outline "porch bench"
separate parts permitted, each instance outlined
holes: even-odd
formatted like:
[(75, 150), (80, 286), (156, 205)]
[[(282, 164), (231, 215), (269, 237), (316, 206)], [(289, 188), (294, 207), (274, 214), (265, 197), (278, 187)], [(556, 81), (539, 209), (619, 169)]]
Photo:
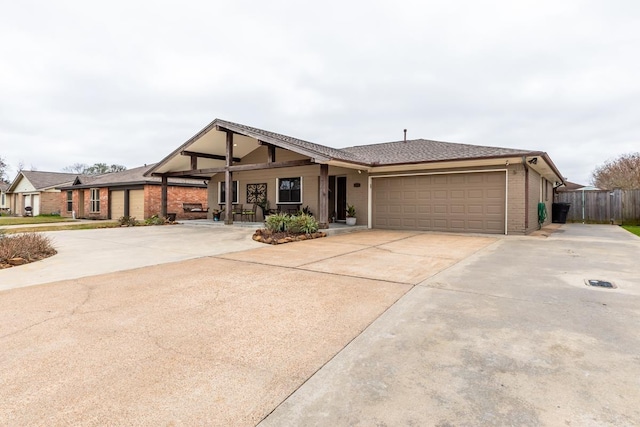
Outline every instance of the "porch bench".
[(203, 207), (202, 203), (183, 203), (183, 209), (185, 213), (199, 213), (208, 212), (209, 208), (203, 208)]

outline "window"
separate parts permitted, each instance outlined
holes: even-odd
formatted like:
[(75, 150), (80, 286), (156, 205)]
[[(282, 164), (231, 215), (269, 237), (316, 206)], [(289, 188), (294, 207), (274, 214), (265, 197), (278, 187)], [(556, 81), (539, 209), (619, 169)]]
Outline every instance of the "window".
[(73, 191), (70, 190), (66, 192), (67, 198), (66, 202), (67, 208), (67, 212), (71, 212), (73, 209)]
[[(225, 185), (225, 181), (219, 183), (219, 197), (218, 199), (220, 204), (222, 204), (226, 203)], [(232, 203), (238, 203), (238, 196), (239, 192), (238, 190), (239, 186), (238, 181), (232, 181)]]
[(298, 204), (302, 203), (302, 177), (294, 177), (292, 178), (279, 178), (277, 184), (278, 191), (277, 196), (277, 203), (281, 204), (290, 203), (294, 204), (294, 203)]
[(3, 206), (5, 205), (5, 195), (3, 192), (1, 195), (1, 201), (0, 205)]
[(93, 212), (100, 212), (100, 189), (96, 188), (94, 188), (90, 190), (90, 211)]

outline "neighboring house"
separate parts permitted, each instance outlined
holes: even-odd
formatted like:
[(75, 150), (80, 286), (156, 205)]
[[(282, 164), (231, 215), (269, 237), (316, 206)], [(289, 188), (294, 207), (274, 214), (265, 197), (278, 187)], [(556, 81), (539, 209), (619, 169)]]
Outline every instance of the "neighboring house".
[(7, 212), (9, 209), (9, 201), (7, 193), (6, 193), (9, 187), (9, 183), (0, 182), (0, 212)]
[(12, 214), (25, 215), (25, 208), (30, 207), (32, 216), (43, 214), (55, 214), (60, 212), (60, 190), (56, 189), (59, 186), (72, 183), (78, 176), (77, 174), (39, 171), (20, 171), (7, 190), (9, 202), (9, 208)]
[[(538, 229), (538, 203), (544, 203), (550, 214), (554, 188), (564, 183), (562, 176), (547, 154), (539, 151), (480, 146), (418, 139), (336, 149), (260, 129), (216, 119), (149, 170), (146, 175), (167, 178), (187, 177), (209, 180), (208, 206), (224, 205), (228, 209), (233, 204), (250, 204), (265, 197), (273, 207), (286, 211), (308, 206), (318, 219), (323, 228), (333, 219), (343, 221), (347, 204), (356, 206), (358, 224), (371, 228), (411, 230), (522, 234)], [(233, 218), (227, 215), (226, 224), (232, 223)], [(225, 193), (233, 196), (227, 201)], [(549, 214), (544, 223), (551, 222)]]
[(583, 191), (596, 191), (600, 190), (600, 189), (594, 186), (587, 186), (576, 183), (571, 182), (569, 181), (565, 181), (565, 185), (562, 186), (557, 188), (557, 192)]
[[(154, 177), (145, 177), (144, 173), (155, 165), (147, 165), (142, 167), (94, 176), (82, 176), (67, 185), (58, 188), (63, 192), (58, 198), (57, 203), (62, 216), (92, 219), (117, 219), (127, 215), (142, 220), (161, 213), (161, 179)], [(168, 181), (168, 208), (170, 213), (176, 213), (178, 219), (191, 219), (206, 218), (206, 212), (184, 212), (183, 204), (201, 203), (204, 209), (207, 205), (207, 184), (201, 179), (186, 179), (176, 178)]]

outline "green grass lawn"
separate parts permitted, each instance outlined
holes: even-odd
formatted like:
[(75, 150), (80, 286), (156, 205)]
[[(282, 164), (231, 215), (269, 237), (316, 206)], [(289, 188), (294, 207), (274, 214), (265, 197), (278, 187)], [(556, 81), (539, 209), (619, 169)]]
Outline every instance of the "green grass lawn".
[(2, 216), (0, 219), (0, 226), (11, 225), (33, 224), (54, 223), (59, 222), (76, 221), (71, 218), (65, 218), (57, 216), (47, 216), (25, 217), (8, 217)]
[(632, 233), (640, 237), (640, 226), (622, 226), (623, 228)]
[(120, 227), (120, 224), (116, 222), (102, 222), (92, 223), (84, 222), (82, 223), (75, 223), (64, 225), (57, 225), (33, 227), (26, 226), (13, 229), (2, 229), (1, 231), (7, 234), (21, 233), (36, 232), (36, 233), (48, 231), (75, 230), (100, 229), (105, 228), (111, 228)]

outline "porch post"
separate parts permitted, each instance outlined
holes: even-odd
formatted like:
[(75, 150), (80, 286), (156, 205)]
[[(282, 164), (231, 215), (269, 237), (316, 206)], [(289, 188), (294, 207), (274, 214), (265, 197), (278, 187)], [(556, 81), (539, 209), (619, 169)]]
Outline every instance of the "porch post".
[(167, 202), (168, 178), (165, 174), (161, 178), (161, 217), (166, 219), (167, 215)]
[(232, 184), (233, 174), (229, 168), (232, 166), (233, 159), (233, 132), (227, 130), (226, 135), (226, 143), (225, 176), (225, 225), (233, 225), (232, 204), (233, 195), (232, 192)]
[(329, 186), (328, 171), (328, 164), (320, 164), (320, 185), (319, 192), (320, 190), (319, 211), (319, 227), (323, 229), (329, 228), (328, 221), (328, 190)]

